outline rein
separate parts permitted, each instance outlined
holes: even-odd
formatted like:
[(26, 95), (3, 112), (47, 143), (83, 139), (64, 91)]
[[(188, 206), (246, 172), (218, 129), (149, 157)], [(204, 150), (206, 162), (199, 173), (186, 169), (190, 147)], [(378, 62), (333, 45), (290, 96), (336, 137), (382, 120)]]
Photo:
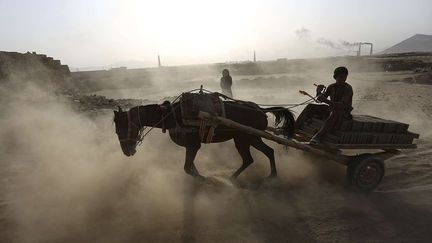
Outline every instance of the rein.
[[(162, 123), (162, 128), (166, 127), (165, 123), (165, 119), (170, 115), (175, 112), (175, 110), (172, 106), (172, 110), (166, 114), (163, 114), (161, 119), (152, 126), (151, 126), (149, 130), (145, 132), (147, 128), (147, 127), (142, 125), (141, 121), (140, 110), (140, 106), (138, 106), (138, 117), (139, 125), (135, 124), (130, 118), (130, 111), (127, 111), (128, 128), (127, 133), (127, 137), (122, 139), (119, 139), (120, 142), (132, 141), (136, 142), (136, 145), (141, 145), (144, 138), (147, 135), (158, 125)], [(132, 138), (132, 127), (134, 127), (138, 129), (138, 134), (136, 138)], [(176, 120), (176, 124), (178, 127), (178, 124)]]
[[(119, 139), (120, 142), (130, 141), (134, 141), (137, 146), (141, 144), (145, 136), (149, 134), (156, 126), (162, 123), (162, 131), (165, 132), (166, 128), (165, 120), (169, 115), (173, 114), (176, 125), (176, 130), (178, 130), (179, 125), (176, 118), (175, 111), (178, 107), (174, 108), (172, 104), (182, 96), (180, 94), (170, 103), (171, 111), (167, 113), (162, 112), (162, 118), (152, 126), (150, 128), (148, 131), (146, 131), (147, 127), (142, 125), (141, 120), (140, 109), (141, 105), (137, 107), (138, 116), (138, 120), (139, 124), (138, 125), (133, 122), (130, 117), (130, 113), (131, 112), (127, 111), (128, 128), (127, 134), (127, 138)], [(295, 104), (277, 104), (280, 106), (286, 107), (290, 109), (295, 107), (311, 103), (316, 97), (312, 97), (312, 98), (301, 103)], [(219, 95), (227, 100), (231, 100), (240, 103), (244, 103), (244, 101), (237, 100), (224, 95), (219, 93)], [(132, 138), (132, 127), (138, 128), (138, 134), (136, 138)], [(210, 91), (200, 88), (202, 89), (194, 89), (187, 92), (193, 92), (198, 90), (203, 91), (210, 93)], [(259, 106), (274, 106), (269, 104), (256, 104)], [(250, 108), (244, 108), (254, 110), (256, 109)]]
[[(162, 123), (162, 129), (165, 129), (166, 131), (165, 119), (172, 113), (173, 113), (175, 118), (175, 110), (173, 106), (170, 107), (172, 107), (171, 111), (166, 114), (162, 113), (162, 118), (152, 126), (151, 127), (146, 133), (142, 135), (140, 143), (144, 138), (146, 136), (158, 125)], [(177, 119), (176, 121), (176, 126), (178, 126)]]

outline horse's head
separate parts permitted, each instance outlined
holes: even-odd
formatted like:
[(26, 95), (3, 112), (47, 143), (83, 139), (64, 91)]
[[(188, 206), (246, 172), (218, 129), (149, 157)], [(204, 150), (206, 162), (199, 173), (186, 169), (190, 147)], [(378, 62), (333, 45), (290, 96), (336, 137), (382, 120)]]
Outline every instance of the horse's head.
[(121, 148), (123, 152), (126, 156), (133, 156), (136, 152), (136, 147), (140, 140), (140, 133), (142, 125), (141, 124), (139, 110), (137, 107), (133, 108), (128, 111), (123, 111), (119, 106), (119, 110), (117, 111), (114, 110), (114, 119), (116, 131), (119, 139)]

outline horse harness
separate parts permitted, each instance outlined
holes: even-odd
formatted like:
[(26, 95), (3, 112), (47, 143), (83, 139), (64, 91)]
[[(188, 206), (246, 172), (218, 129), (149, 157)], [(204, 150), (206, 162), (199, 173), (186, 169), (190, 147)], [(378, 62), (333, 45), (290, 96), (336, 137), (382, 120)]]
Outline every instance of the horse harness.
[(200, 125), (198, 129), (195, 127), (182, 127), (178, 122), (176, 114), (173, 106), (172, 103), (168, 103), (172, 111), (168, 112), (168, 110), (165, 105), (162, 105), (162, 117), (162, 132), (164, 133), (166, 132), (166, 128), (165, 119), (169, 114), (171, 112), (172, 112), (175, 123), (175, 138), (177, 142), (178, 140), (178, 134), (181, 133), (183, 137), (186, 133), (194, 133), (198, 132), (199, 136), (201, 142), (207, 143), (211, 143), (212, 139), (215, 134), (215, 130), (216, 126), (212, 124), (208, 130), (208, 131), (206, 139), (204, 139), (205, 133), (206, 128), (209, 122), (205, 120), (201, 120)]
[(178, 134), (179, 132), (184, 136), (187, 131), (187, 128), (181, 127), (178, 122), (174, 107), (173, 106), (171, 102), (169, 102), (169, 106), (171, 110), (168, 110), (167, 105), (168, 104), (162, 105), (161, 104), (162, 114), (162, 121), (161, 119), (162, 125), (162, 132), (165, 133), (166, 133), (166, 125), (165, 118), (167, 118), (171, 112), (173, 115), (173, 116), (175, 124), (175, 141), (178, 142)]
[[(142, 126), (140, 112), (140, 105), (139, 107), (138, 105), (137, 110), (139, 125), (136, 124), (131, 120), (130, 115), (130, 110), (126, 111), (127, 115), (128, 127), (127, 133), (127, 137), (122, 139), (119, 139), (121, 143), (122, 142), (133, 141), (137, 143), (142, 141), (143, 137), (144, 136), (141, 136), (144, 126)], [(137, 130), (138, 128), (138, 134), (136, 138), (132, 138), (132, 127), (135, 127)]]
[[(165, 133), (166, 131), (166, 119), (172, 112), (175, 123), (175, 131), (176, 141), (178, 141), (178, 133), (181, 133), (184, 137), (185, 133), (194, 133), (198, 131), (200, 140), (205, 143), (211, 143), (212, 139), (215, 134), (214, 131), (216, 127), (215, 125), (211, 125), (208, 131), (206, 139), (204, 139), (207, 125), (208, 125), (208, 121), (202, 120), (198, 129), (194, 127), (182, 127), (178, 122), (173, 105), (169, 103), (171, 110), (169, 112), (165, 105), (161, 105), (162, 113), (162, 118), (159, 122), (155, 124), (155, 126), (160, 122), (162, 127), (162, 132)], [(120, 142), (124, 142), (131, 141), (138, 143), (142, 141), (144, 137), (143, 134), (143, 130), (145, 130), (145, 126), (142, 125), (140, 111), (140, 106), (137, 106), (137, 112), (138, 120), (139, 124), (134, 123), (131, 118), (131, 114), (130, 110), (126, 111), (128, 125), (126, 138), (119, 139)], [(132, 128), (134, 127), (139, 131), (135, 139), (132, 135)]]

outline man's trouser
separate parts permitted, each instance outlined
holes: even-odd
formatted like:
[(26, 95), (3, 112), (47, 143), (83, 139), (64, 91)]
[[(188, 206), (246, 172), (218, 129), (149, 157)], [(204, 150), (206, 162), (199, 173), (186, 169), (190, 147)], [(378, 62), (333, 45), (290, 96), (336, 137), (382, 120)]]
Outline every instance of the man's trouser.
[(313, 117), (315, 117), (321, 120), (325, 120), (330, 114), (330, 110), (328, 105), (322, 104), (308, 104), (298, 117), (295, 124), (296, 129), (298, 129), (302, 127), (305, 122)]
[(296, 129), (299, 129), (309, 118), (315, 117), (321, 120), (325, 120), (323, 127), (313, 136), (319, 139), (329, 132), (333, 129), (337, 129), (342, 123), (345, 119), (350, 119), (350, 114), (343, 110), (330, 109), (329, 105), (319, 104), (308, 104), (299, 116), (296, 121)]

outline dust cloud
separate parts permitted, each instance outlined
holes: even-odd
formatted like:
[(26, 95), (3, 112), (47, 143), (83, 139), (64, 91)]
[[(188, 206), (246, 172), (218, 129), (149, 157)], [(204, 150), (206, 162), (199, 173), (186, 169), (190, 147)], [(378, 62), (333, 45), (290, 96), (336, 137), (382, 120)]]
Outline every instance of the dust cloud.
[[(120, 150), (112, 119), (112, 111), (105, 111), (101, 115), (91, 118), (75, 111), (68, 100), (54, 94), (43, 86), (19, 83), (20, 88), (8, 87), (2, 88), (1, 144), (0, 148), (1, 164), (2, 217), (6, 223), (0, 240), (22, 242), (168, 242), (191, 242), (206, 230), (210, 229), (228, 241), (233, 237), (251, 242), (260, 242), (260, 236), (247, 227), (235, 228), (250, 222), (249, 208), (257, 203), (271, 213), (284, 210), (268, 191), (261, 189), (267, 185), (263, 180), (269, 171), (269, 163), (264, 156), (254, 151), (255, 163), (248, 174), (240, 178), (239, 187), (227, 178), (241, 163), (232, 143), (204, 146), (197, 158), (197, 166), (204, 175), (210, 176), (207, 182), (198, 182), (183, 173), (184, 149), (176, 146), (157, 130), (148, 136), (133, 158), (126, 158)], [(278, 153), (281, 175), (295, 179), (313, 173), (314, 168), (290, 162), (283, 148)], [(282, 179), (278, 182), (282, 187), (289, 182)], [(233, 230), (224, 227), (232, 224)]]
[[(170, 175), (171, 169), (161, 169), (169, 155), (161, 158), (153, 151), (140, 158), (127, 159), (121, 154), (113, 128), (111, 116), (107, 115), (94, 119), (90, 119), (74, 112), (64, 100), (45, 91), (39, 87), (29, 86), (17, 93), (9, 94), (4, 89), (1, 94), (8, 97), (2, 106), (3, 110), (1, 120), (1, 152), (4, 188), (6, 215), (10, 217), (12, 237), (20, 242), (58, 242), (65, 239), (76, 240), (90, 232), (96, 236), (103, 218), (119, 213), (125, 215), (124, 219), (139, 213), (144, 219), (154, 214), (162, 218), (167, 208), (174, 208), (178, 201), (180, 189), (176, 187), (179, 175)], [(153, 194), (173, 196), (167, 197), (154, 197)], [(161, 163), (148, 163), (148, 161), (157, 161)]]
[[(378, 192), (367, 195), (352, 194), (344, 188), (345, 167), (295, 150), (266, 142), (275, 149), (279, 178), (270, 182), (264, 179), (270, 171), (267, 158), (255, 150), (251, 150), (255, 161), (234, 183), (228, 176), (242, 163), (232, 141), (220, 144), (203, 145), (195, 161), (199, 171), (208, 178), (204, 181), (196, 181), (183, 172), (184, 149), (173, 144), (166, 135), (157, 130), (147, 136), (134, 157), (126, 157), (122, 154), (114, 129), (112, 110), (107, 110), (90, 117), (74, 110), (70, 102), (45, 87), (26, 83), (1, 88), (2, 115), (0, 119), (1, 191), (2, 195), (0, 210), (3, 223), (0, 241), (11, 242), (284, 242), (288, 239), (293, 242), (313, 242), (423, 240), (428, 239), (432, 213), (423, 206), (431, 197), (430, 191), (423, 192), (421, 199), (410, 187), (429, 188), (431, 181), (428, 175), (431, 151), (428, 140), (420, 141), (420, 153), (408, 152), (388, 162), (386, 179)], [(413, 88), (416, 96), (403, 96), (406, 85), (398, 86), (376, 83), (380, 79), (392, 79), (385, 75), (354, 74), (348, 78), (356, 91), (355, 102), (356, 112), (382, 116), (411, 123), (415, 133), (430, 125), (425, 122), (427, 105), (423, 98), (428, 94), (424, 88)], [(234, 91), (239, 98), (261, 102), (303, 101), (305, 97), (298, 96), (298, 89), (304, 89), (313, 94), (313, 82), (330, 83), (331, 71), (312, 72), (260, 77), (244, 76), (238, 79)], [(405, 101), (422, 102), (422, 107), (406, 112), (412, 107)], [(196, 88), (197, 81), (183, 83), (182, 88)], [(388, 108), (398, 106), (411, 116), (405, 117), (399, 112)], [(212, 77), (206, 84), (217, 86), (217, 78)], [(275, 84), (261, 87), (262, 79)], [(407, 234), (405, 227), (417, 228)], [(406, 98), (393, 99), (393, 93)], [(394, 211), (401, 212), (396, 217)], [(165, 89), (169, 85), (161, 84)]]

